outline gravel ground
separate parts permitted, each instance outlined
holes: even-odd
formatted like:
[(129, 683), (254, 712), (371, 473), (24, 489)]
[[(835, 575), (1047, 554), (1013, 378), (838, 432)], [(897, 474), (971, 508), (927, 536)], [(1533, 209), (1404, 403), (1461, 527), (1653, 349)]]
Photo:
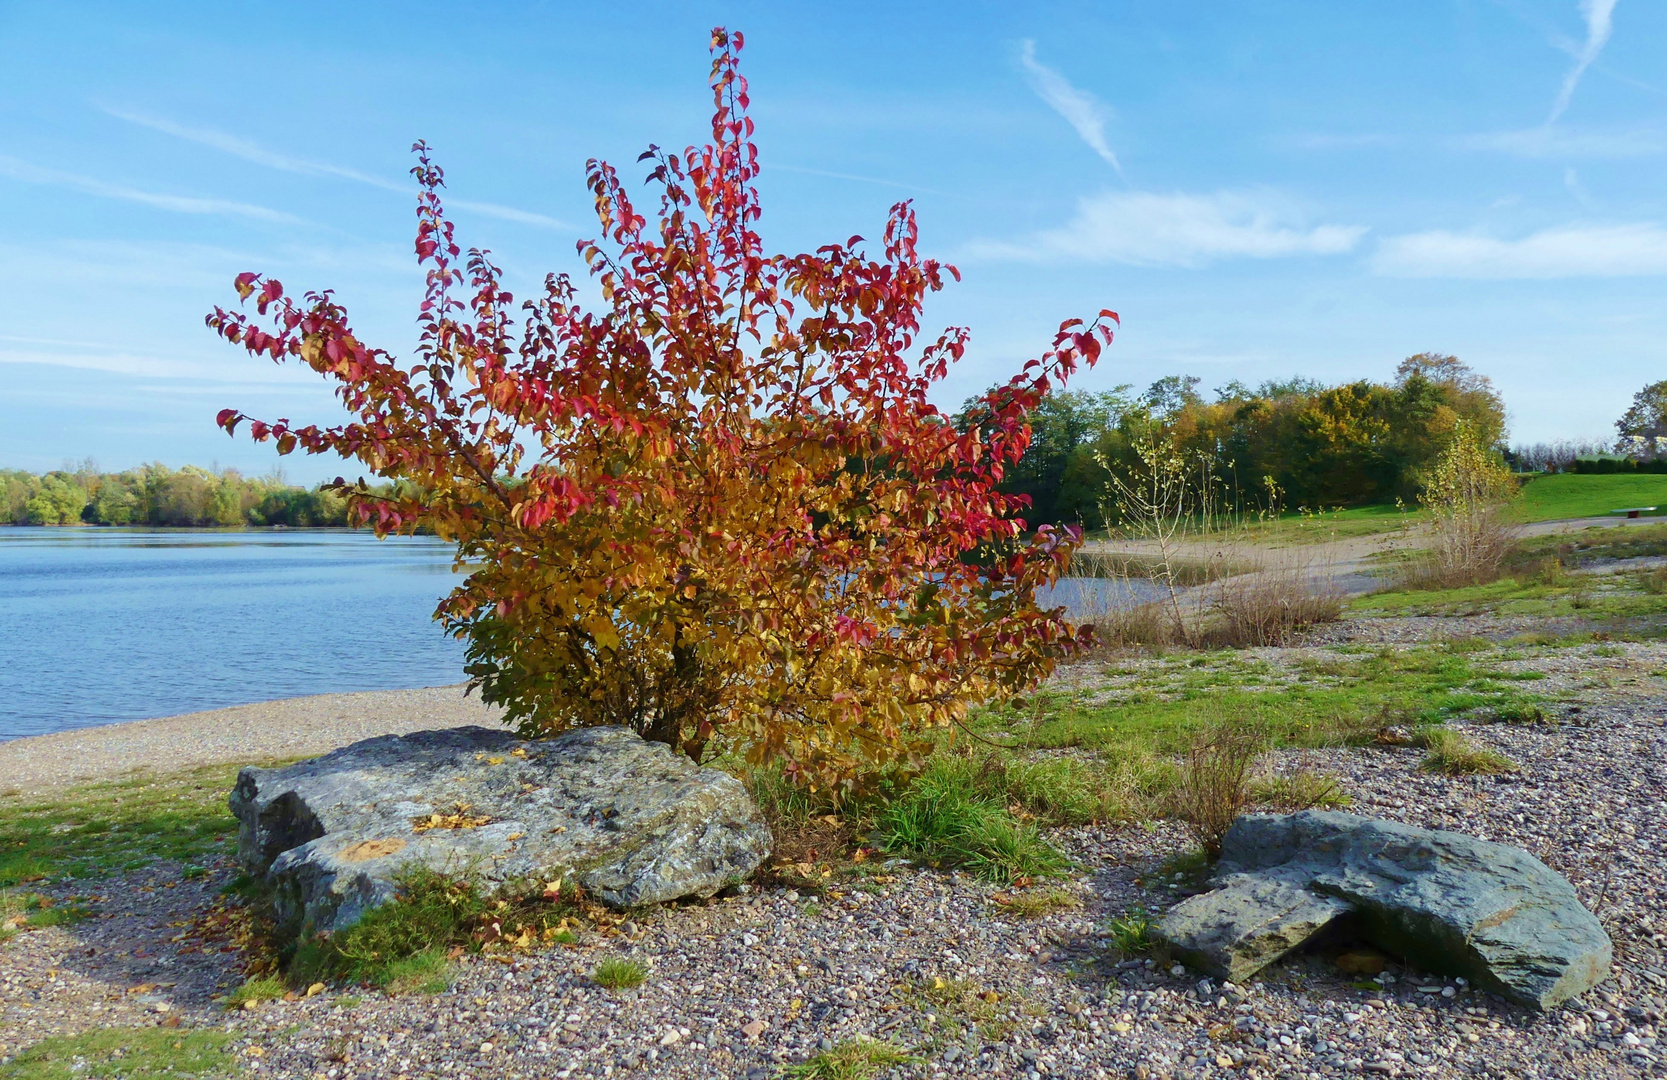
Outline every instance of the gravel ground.
[[(1391, 966), (1392, 981), (1366, 986), (1339, 974), (1331, 961), (1338, 944), (1282, 962), (1245, 988), (1200, 981), (1157, 960), (1121, 957), (1106, 938), (1109, 921), (1133, 907), (1160, 912), (1185, 888), (1157, 868), (1188, 845), (1171, 825), (1072, 830), (1054, 836), (1082, 867), (1068, 884), (1081, 905), (1033, 919), (1014, 918), (993, 901), (997, 889), (966, 877), (900, 865), (813, 897), (775, 889), (666, 908), (586, 931), (574, 947), (461, 961), (453, 988), (436, 996), (391, 997), (350, 987), (228, 1014), (212, 1001), (241, 978), (215, 899), (229, 866), (193, 884), (167, 866), (98, 887), (93, 920), (24, 934), (0, 949), (0, 1059), (48, 1034), (107, 1024), (216, 1025), (233, 1031), (249, 1076), (342, 1079), (362, 1077), (771, 1077), (841, 1039), (870, 1034), (912, 1049), (919, 1061), (891, 1071), (897, 1076), (1292, 1077), (1347, 1075), (1566, 1077), (1666, 1076), (1667, 990), (1667, 687), (1650, 673), (1667, 668), (1667, 645), (1633, 644), (1525, 651), (1515, 663), (1547, 673), (1536, 689), (1582, 692), (1580, 709), (1555, 723), (1463, 725), (1472, 739), (1512, 757), (1521, 771), (1500, 777), (1446, 777), (1418, 772), (1419, 752), (1393, 748), (1290, 752), (1280, 763), (1327, 769), (1342, 778), (1358, 812), (1520, 844), (1566, 874), (1608, 927), (1618, 950), (1615, 974), (1586, 999), (1539, 1018), (1452, 980)], [(587, 977), (600, 958), (628, 954), (650, 969), (642, 989), (604, 992)], [(1429, 632), (1428, 620), (1371, 620), (1380, 631)], [(59, 897), (92, 884), (70, 882), (41, 887)], [(1325, 650), (1269, 650), (1294, 657)]]
[(111, 778), (142, 770), (162, 772), (229, 762), (278, 760), (316, 755), (371, 736), (469, 724), (496, 725), (498, 713), (458, 686), (421, 689), (320, 695), (259, 703), (169, 717), (80, 729), (0, 742), (0, 792), (43, 793), (85, 781)]

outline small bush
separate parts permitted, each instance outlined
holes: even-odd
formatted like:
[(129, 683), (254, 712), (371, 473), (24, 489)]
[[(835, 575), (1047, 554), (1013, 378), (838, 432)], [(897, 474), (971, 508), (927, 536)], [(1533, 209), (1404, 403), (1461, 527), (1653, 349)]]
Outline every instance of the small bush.
[(1268, 737), (1262, 725), (1242, 719), (1234, 718), (1220, 723), (1196, 738), (1189, 750), (1174, 797), (1176, 813), (1211, 859), (1220, 857), (1222, 838), (1249, 800), (1247, 782), (1251, 768), (1268, 745)]
[(1431, 513), (1432, 543), (1419, 570), (1425, 581), (1444, 587), (1475, 585), (1495, 580), (1518, 546), (1520, 533), (1507, 516), (1506, 507), (1520, 490), (1502, 459), (1487, 443), (1482, 431), (1465, 419), (1456, 423), (1451, 441), (1425, 476), (1421, 500)]
[(883, 1069), (912, 1063), (917, 1059), (904, 1049), (889, 1041), (859, 1038), (842, 1041), (829, 1050), (819, 1053), (805, 1062), (786, 1068), (781, 1075), (809, 1080), (867, 1080)]
[(225, 1006), (230, 1009), (240, 1008), (250, 1003), (272, 1001), (282, 999), (287, 991), (282, 979), (269, 975), (249, 978), (225, 998)]
[(1420, 767), (1425, 771), (1454, 775), (1495, 774), (1514, 770), (1515, 766), (1509, 759), (1494, 751), (1475, 746), (1461, 732), (1443, 726), (1429, 726), (1418, 732), (1418, 740), (1428, 751)]
[(636, 961), (620, 957), (611, 957), (603, 960), (597, 965), (592, 974), (592, 980), (598, 985), (608, 990), (633, 989), (642, 985), (648, 975), (645, 969)]
[(1642, 574), (1640, 580), (1641, 586), (1645, 592), (1654, 595), (1667, 594), (1667, 567), (1660, 567)]
[(875, 816), (883, 849), (892, 854), (920, 856), (936, 864), (967, 868), (982, 877), (1000, 882), (1059, 873), (1067, 864), (1067, 860), (1043, 840), (1034, 824), (1018, 820), (1009, 810), (1005, 793), (982, 762), (963, 754), (943, 753), (931, 757), (920, 776)]

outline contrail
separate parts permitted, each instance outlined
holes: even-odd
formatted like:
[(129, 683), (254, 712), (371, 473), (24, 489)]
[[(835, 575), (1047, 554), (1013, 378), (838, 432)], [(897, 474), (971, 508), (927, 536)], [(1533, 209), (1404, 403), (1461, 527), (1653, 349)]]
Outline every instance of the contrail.
[(1612, 32), (1612, 16), (1617, 0), (1580, 0), (1579, 9), (1587, 24), (1587, 39), (1576, 59), (1575, 65), (1566, 76), (1556, 101), (1546, 121), (1547, 126), (1556, 122), (1567, 109), (1580, 79), (1608, 42)]
[(1106, 140), (1105, 125), (1111, 111), (1090, 94), (1073, 87), (1060, 73), (1036, 61), (1034, 41), (1028, 39), (1022, 42), (1021, 61), (1038, 95), (1072, 125), (1084, 142), (1123, 176), (1121, 165)]

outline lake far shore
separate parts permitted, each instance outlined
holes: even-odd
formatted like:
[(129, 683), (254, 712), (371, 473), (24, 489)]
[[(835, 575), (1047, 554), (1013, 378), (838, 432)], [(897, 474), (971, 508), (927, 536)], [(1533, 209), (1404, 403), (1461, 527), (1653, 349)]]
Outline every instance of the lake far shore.
[(495, 726), (501, 712), (455, 685), (428, 688), (324, 694), (267, 701), (165, 717), (115, 723), (0, 742), (0, 795), (37, 795), (92, 781), (129, 777), (143, 772), (168, 773), (215, 764), (268, 761), (317, 755), (366, 737), (472, 724)]

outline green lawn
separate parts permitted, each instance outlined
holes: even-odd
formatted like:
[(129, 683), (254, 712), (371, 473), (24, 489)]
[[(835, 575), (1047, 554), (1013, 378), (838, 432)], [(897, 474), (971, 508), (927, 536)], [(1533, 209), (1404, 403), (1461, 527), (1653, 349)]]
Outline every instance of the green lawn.
[(1387, 650), (1313, 660), (1299, 665), (1295, 673), (1280, 673), (1227, 652), (1199, 655), (1188, 662), (1166, 664), (1116, 692), (1038, 693), (1022, 704), (982, 709), (974, 714), (973, 726), (989, 736), (1040, 751), (1076, 746), (1118, 757), (1132, 754), (1171, 755), (1182, 753), (1196, 734), (1225, 715), (1257, 719), (1278, 745), (1326, 746), (1366, 739), (1384, 722), (1437, 723), (1477, 709), (1492, 711), (1541, 700), (1526, 684), (1536, 680), (1499, 671), (1487, 642), (1466, 642), (1396, 651)]
[(141, 866), (158, 859), (172, 859), (191, 867), (233, 849), (238, 824), (225, 805), (238, 767), (216, 766), (160, 777), (149, 776), (87, 784), (42, 800), (0, 794), (0, 887), (14, 886), (44, 877), (95, 877)]
[(1667, 509), (1667, 474), (1599, 475), (1559, 474), (1536, 478), (1525, 485), (1517, 505), (1525, 523), (1570, 518), (1607, 516), (1615, 509), (1656, 505)]

